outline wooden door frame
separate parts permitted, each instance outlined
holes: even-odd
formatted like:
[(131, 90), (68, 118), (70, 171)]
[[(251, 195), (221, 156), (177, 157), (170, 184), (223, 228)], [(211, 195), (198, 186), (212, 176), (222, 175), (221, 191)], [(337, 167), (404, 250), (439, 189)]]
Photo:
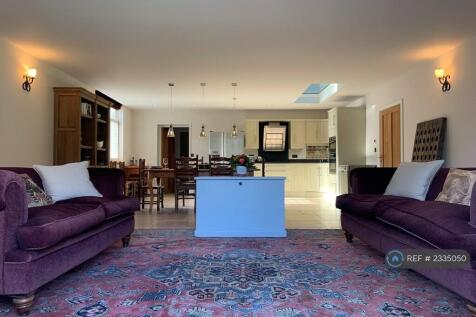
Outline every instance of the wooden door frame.
[(404, 160), (404, 128), (404, 104), (403, 99), (399, 99), (384, 106), (378, 109), (378, 119), (379, 125), (378, 123), (379, 150), (378, 161), (379, 167), (381, 164), (381, 158), (383, 154), (382, 151), (382, 137), (381, 133), (382, 123), (380, 117), (381, 112), (389, 109), (393, 107), (400, 106), (400, 159), (402, 163)]
[[(170, 124), (171, 123), (158, 123), (156, 129), (157, 129), (156, 148), (156, 165), (161, 165), (162, 153), (161, 148), (161, 144), (159, 144), (159, 140), (163, 139), (162, 138), (162, 128), (168, 128)], [(192, 145), (192, 124), (184, 123), (180, 123), (182, 124), (173, 124), (174, 127), (181, 128), (188, 128), (189, 130), (189, 153), (191, 153)]]

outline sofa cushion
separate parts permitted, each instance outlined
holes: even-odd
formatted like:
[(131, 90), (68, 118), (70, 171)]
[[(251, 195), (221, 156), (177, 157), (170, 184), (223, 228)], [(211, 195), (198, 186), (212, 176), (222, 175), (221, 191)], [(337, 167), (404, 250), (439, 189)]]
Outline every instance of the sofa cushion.
[(472, 258), (476, 258), (476, 229), (468, 224), (470, 214), (468, 206), (436, 201), (394, 200), (389, 200), (385, 201), (380, 201), (375, 207), (376, 214), (377, 218), (389, 224), (399, 228), (432, 245), (435, 247), (445, 249), (464, 249), (468, 251)]
[(33, 167), (41, 177), (44, 188), (47, 194), (51, 196), (54, 202), (77, 197), (92, 196), (102, 197), (102, 195), (97, 190), (92, 182), (91, 182), (88, 169), (89, 164), (88, 160), (83, 162), (71, 163), (53, 166), (33, 165)]
[(25, 183), (28, 208), (45, 206), (53, 204), (52, 198), (44, 192), (42, 188), (37, 185), (28, 174), (21, 174), (19, 175)]
[(68, 203), (91, 204), (95, 204), (100, 205), (104, 208), (106, 220), (123, 214), (128, 213), (134, 212), (140, 209), (139, 202), (137, 198), (129, 197), (125, 196), (105, 197), (95, 197), (89, 196), (87, 197), (80, 197), (66, 200), (57, 203), (63, 204)]
[(411, 198), (405, 198), (394, 196), (388, 196), (372, 194), (345, 194), (337, 197), (336, 200), (336, 207), (344, 212), (351, 213), (360, 216), (369, 218), (370, 217), (375, 217), (375, 212), (374, 208), (377, 203), (382, 200), (401, 199), (405, 199), (407, 200)]
[(473, 188), (476, 181), (476, 171), (471, 171), (459, 169), (451, 169), (447, 177), (442, 190), (438, 196), (436, 200), (450, 203), (459, 204), (470, 206)]
[(392, 178), (385, 191), (384, 195), (388, 195), (399, 196), (417, 199), (423, 201), (425, 200), (433, 179), (445, 161), (441, 160), (435, 160), (437, 161), (423, 162), (402, 162), (392, 177)]
[(17, 240), (21, 248), (25, 250), (39, 250), (48, 248), (65, 239), (71, 237), (95, 226), (99, 224), (105, 220), (105, 214), (102, 206), (95, 204), (56, 204), (47, 206), (30, 208), (28, 211), (28, 219), (25, 225), (21, 226), (18, 230), (17, 235)]

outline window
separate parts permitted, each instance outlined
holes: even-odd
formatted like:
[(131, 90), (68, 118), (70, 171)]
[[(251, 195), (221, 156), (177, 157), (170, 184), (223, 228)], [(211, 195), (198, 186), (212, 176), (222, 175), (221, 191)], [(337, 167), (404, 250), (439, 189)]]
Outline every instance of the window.
[(110, 160), (119, 160), (120, 156), (119, 154), (120, 148), (120, 115), (121, 115), (120, 111), (113, 108), (111, 108), (110, 111)]

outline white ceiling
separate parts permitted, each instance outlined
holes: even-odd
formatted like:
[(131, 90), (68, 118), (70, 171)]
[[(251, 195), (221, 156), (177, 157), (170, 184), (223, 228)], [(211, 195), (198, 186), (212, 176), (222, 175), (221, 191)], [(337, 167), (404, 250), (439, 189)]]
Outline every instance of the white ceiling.
[(176, 82), (174, 107), (202, 107), (200, 82), (206, 82), (206, 108), (232, 108), (232, 82), (239, 82), (237, 108), (285, 109), (329, 107), (340, 103), (332, 100), (319, 105), (294, 105), (294, 100), (310, 83), (337, 82), (341, 88), (336, 98), (363, 95), (377, 85), (406, 71), (420, 60), (434, 58), (455, 47), (465, 39), (476, 35), (476, 0), (204, 0), (198, 1), (185, 0), (2, 0), (0, 8), (0, 36), (25, 49), (31, 54), (52, 64), (125, 104), (135, 107), (168, 107), (169, 93), (167, 82)]

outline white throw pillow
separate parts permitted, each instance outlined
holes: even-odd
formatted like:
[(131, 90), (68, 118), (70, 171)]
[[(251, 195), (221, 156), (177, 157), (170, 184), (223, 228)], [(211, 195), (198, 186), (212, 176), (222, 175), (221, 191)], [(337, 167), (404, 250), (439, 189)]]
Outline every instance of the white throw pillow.
[(88, 171), (89, 161), (82, 161), (84, 162), (73, 163), (57, 166), (52, 166), (32, 165), (41, 178), (45, 191), (53, 200), (55, 202), (72, 198), (88, 196), (103, 197), (96, 189), (90, 180)]
[(443, 164), (444, 160), (436, 160), (438, 161), (424, 162), (409, 162), (403, 163), (399, 166), (386, 189), (384, 195), (391, 195), (412, 198), (423, 201), (425, 200), (432, 181), (436, 174)]

